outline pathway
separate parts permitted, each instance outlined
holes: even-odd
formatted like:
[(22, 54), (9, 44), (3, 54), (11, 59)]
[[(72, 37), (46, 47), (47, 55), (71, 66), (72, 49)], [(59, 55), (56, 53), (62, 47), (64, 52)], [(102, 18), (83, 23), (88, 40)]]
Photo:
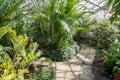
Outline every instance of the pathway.
[(94, 75), (92, 73), (92, 63), (94, 59), (95, 54), (95, 50), (93, 48), (89, 47), (83, 47), (78, 55), (74, 58), (66, 62), (57, 62), (53, 63), (53, 67), (55, 68), (55, 78), (52, 80), (94, 80), (93, 77), (94, 79)]

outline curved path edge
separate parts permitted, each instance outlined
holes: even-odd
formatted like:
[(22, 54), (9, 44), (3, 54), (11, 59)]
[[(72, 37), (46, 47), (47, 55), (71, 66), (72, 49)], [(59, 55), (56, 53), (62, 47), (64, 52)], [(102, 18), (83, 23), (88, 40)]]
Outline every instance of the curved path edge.
[(83, 46), (81, 50), (77, 55), (77, 56), (70, 60), (66, 62), (55, 62), (54, 61), (53, 66), (55, 70), (55, 75), (53, 80), (94, 80), (94, 76), (92, 72), (92, 65), (95, 55), (96, 52), (94, 48), (85, 46), (84, 47)]

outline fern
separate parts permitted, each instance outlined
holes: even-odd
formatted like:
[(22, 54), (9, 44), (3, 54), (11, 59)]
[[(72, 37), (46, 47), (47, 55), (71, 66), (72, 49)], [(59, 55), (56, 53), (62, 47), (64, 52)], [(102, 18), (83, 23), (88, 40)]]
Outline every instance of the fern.
[(8, 25), (12, 22), (18, 19), (19, 18), (21, 17), (19, 16), (23, 13), (21, 13), (22, 10), (21, 5), (23, 4), (24, 0), (0, 0), (0, 15), (1, 13), (0, 18), (0, 27), (2, 27)]

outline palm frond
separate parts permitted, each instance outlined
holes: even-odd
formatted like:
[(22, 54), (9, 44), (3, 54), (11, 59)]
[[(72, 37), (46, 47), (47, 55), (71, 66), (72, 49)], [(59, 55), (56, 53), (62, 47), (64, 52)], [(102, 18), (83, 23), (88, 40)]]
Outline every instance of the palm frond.
[(9, 27), (2, 27), (4, 28), (0, 28), (0, 39), (7, 33), (9, 32)]
[(9, 22), (15, 21), (13, 20), (17, 20), (15, 19), (21, 16), (17, 16), (20, 14), (21, 10), (20, 8), (24, 1), (25, 0), (0, 0), (0, 5), (1, 3), (0, 8), (0, 15), (1, 13), (0, 18), (0, 27), (5, 26), (9, 24), (11, 23)]
[(70, 34), (71, 32), (70, 28), (69, 27), (68, 23), (63, 20), (59, 20), (62, 26), (66, 32)]

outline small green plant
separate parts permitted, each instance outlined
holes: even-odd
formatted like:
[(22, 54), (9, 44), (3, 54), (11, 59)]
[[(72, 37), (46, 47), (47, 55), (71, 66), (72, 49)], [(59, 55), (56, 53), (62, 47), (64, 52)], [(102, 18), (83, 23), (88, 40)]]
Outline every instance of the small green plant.
[(30, 75), (28, 75), (29, 79), (30, 80), (52, 80), (54, 75), (54, 72), (52, 68), (48, 67), (45, 67), (41, 68), (37, 68), (36, 72)]
[(120, 42), (115, 43), (111, 44), (109, 50), (108, 48), (108, 52), (112, 53), (116, 53), (119, 54), (120, 52)]
[(107, 70), (108, 72), (112, 73), (112, 71), (114, 67), (116, 64), (116, 62), (120, 60), (120, 54), (118, 54), (106, 53), (103, 58), (103, 65)]
[(69, 46), (69, 47), (63, 49), (49, 50), (43, 52), (44, 54), (42, 56), (48, 57), (52, 59), (54, 61), (64, 61), (68, 60), (73, 57), (79, 52), (80, 48), (80, 46), (78, 46), (75, 42), (74, 44)]
[(114, 73), (120, 74), (120, 67), (116, 66), (115, 66), (113, 70)]
[(116, 73), (120, 74), (120, 67), (118, 66), (114, 66), (113, 72)]
[(106, 54), (103, 59), (103, 66), (110, 72), (112, 72), (113, 68), (115, 64), (115, 56), (114, 58), (112, 54)]
[(114, 67), (113, 72), (119, 74), (120, 74), (120, 60), (118, 61), (117, 61), (115, 66)]

